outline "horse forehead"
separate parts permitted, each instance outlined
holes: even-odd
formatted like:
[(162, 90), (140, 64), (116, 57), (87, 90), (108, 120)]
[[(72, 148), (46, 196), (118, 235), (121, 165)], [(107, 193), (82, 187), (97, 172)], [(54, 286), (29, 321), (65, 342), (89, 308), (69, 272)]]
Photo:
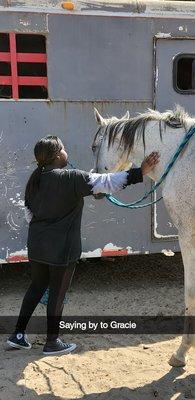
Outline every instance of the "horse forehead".
[(101, 128), (100, 126), (94, 136), (93, 140), (93, 144), (94, 143), (99, 139), (100, 135)]

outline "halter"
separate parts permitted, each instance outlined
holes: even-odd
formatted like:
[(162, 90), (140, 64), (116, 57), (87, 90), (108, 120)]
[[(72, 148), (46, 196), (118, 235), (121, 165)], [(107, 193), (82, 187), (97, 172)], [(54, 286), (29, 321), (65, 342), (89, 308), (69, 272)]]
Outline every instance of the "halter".
[(163, 197), (161, 197), (155, 200), (148, 203), (142, 204), (141, 204), (144, 200), (148, 198), (148, 196), (155, 192), (155, 191), (162, 183), (176, 162), (179, 156), (184, 149), (195, 132), (195, 126), (192, 126), (189, 130), (185, 135), (177, 150), (171, 158), (164, 172), (158, 181), (152, 187), (150, 191), (145, 193), (143, 197), (139, 199), (135, 202), (127, 204), (124, 203), (114, 197), (110, 195), (106, 195), (106, 198), (113, 204), (118, 205), (116, 206), (132, 209), (137, 209), (146, 207), (156, 203), (160, 201)]
[[(158, 181), (152, 186), (151, 190), (145, 193), (143, 197), (132, 203), (124, 203), (117, 199), (111, 195), (106, 194), (105, 198), (106, 197), (108, 201), (117, 206), (130, 209), (138, 209), (150, 206), (151, 205), (155, 204), (160, 201), (163, 197), (162, 196), (159, 198), (155, 200), (148, 203), (141, 204), (144, 200), (148, 198), (148, 196), (155, 192), (156, 190), (162, 183), (176, 162), (179, 156), (184, 149), (195, 132), (195, 125), (188, 130), (178, 148), (174, 154), (171, 158), (164, 172)], [(68, 161), (67, 163), (71, 168), (75, 169), (76, 167)]]

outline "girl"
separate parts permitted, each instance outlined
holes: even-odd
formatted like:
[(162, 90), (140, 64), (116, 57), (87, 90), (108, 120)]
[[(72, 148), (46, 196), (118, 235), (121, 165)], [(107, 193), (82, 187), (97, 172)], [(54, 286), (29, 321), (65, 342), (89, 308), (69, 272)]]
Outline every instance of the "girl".
[(65, 169), (68, 157), (63, 144), (57, 136), (47, 136), (35, 144), (34, 152), (37, 163), (37, 167), (30, 177), (26, 187), (25, 194), (26, 217), (29, 223), (28, 242), (28, 257), (31, 265), (32, 277), (32, 282), (24, 297), (15, 331), (6, 342), (12, 347), (30, 349), (31, 345), (25, 333), (26, 327), (29, 320), (45, 291), (49, 286), (49, 298), (47, 308), (47, 339), (43, 351), (44, 355), (62, 354), (72, 352), (76, 347), (75, 343), (68, 344), (63, 342), (58, 338), (60, 321), (63, 309), (63, 301), (74, 274), (76, 263), (81, 254), (81, 236), (80, 232), (82, 212), (84, 202), (83, 197), (93, 194), (117, 192), (128, 185), (143, 182), (143, 175), (147, 173), (157, 164), (159, 157), (158, 153), (153, 153), (144, 160), (140, 168), (114, 173), (102, 174), (90, 173), (79, 170), (71, 170)]

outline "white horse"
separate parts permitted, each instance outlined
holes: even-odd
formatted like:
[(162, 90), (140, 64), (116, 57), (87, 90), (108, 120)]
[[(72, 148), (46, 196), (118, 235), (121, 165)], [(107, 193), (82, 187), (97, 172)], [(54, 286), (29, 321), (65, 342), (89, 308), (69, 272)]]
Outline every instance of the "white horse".
[[(164, 171), (171, 157), (175, 152), (182, 139), (191, 126), (195, 125), (195, 118), (191, 118), (182, 108), (178, 107), (173, 111), (161, 112), (150, 110), (131, 119), (128, 112), (121, 118), (112, 117), (104, 119), (95, 108), (95, 115), (99, 128), (95, 136), (92, 147), (95, 159), (95, 163), (94, 172), (104, 173), (107, 172), (114, 172), (129, 169), (133, 161), (138, 167), (145, 156), (150, 154), (153, 151), (159, 151), (160, 155), (160, 162), (149, 175), (152, 180), (157, 181)], [(164, 202), (174, 224), (178, 230), (179, 240), (184, 266), (185, 292), (185, 316), (195, 316), (195, 139), (194, 135), (190, 140), (187, 146), (168, 175), (162, 186)], [(187, 321), (181, 343), (176, 353), (173, 354), (169, 362), (173, 366), (184, 366), (186, 362), (186, 356), (188, 351), (191, 346), (195, 346), (195, 327), (192, 328), (193, 318), (186, 318)]]

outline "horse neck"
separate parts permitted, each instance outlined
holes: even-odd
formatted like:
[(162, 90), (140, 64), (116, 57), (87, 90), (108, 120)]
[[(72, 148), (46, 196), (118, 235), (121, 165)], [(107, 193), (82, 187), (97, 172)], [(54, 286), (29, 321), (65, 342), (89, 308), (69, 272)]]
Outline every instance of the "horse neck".
[(131, 158), (134, 163), (138, 166), (143, 161), (144, 157), (148, 155), (154, 151), (158, 151), (160, 154), (160, 160), (157, 166), (148, 175), (152, 180), (157, 181), (160, 177), (164, 171), (170, 159), (177, 149), (183, 137), (188, 129), (194, 124), (195, 124), (195, 120), (189, 118), (186, 124), (186, 128), (177, 128), (173, 129), (168, 126), (167, 125), (165, 130), (162, 122), (162, 141), (161, 139), (159, 129), (159, 121), (151, 121), (146, 124), (145, 135), (145, 154), (144, 151), (144, 147), (142, 137), (136, 140), (132, 151), (131, 152)]

